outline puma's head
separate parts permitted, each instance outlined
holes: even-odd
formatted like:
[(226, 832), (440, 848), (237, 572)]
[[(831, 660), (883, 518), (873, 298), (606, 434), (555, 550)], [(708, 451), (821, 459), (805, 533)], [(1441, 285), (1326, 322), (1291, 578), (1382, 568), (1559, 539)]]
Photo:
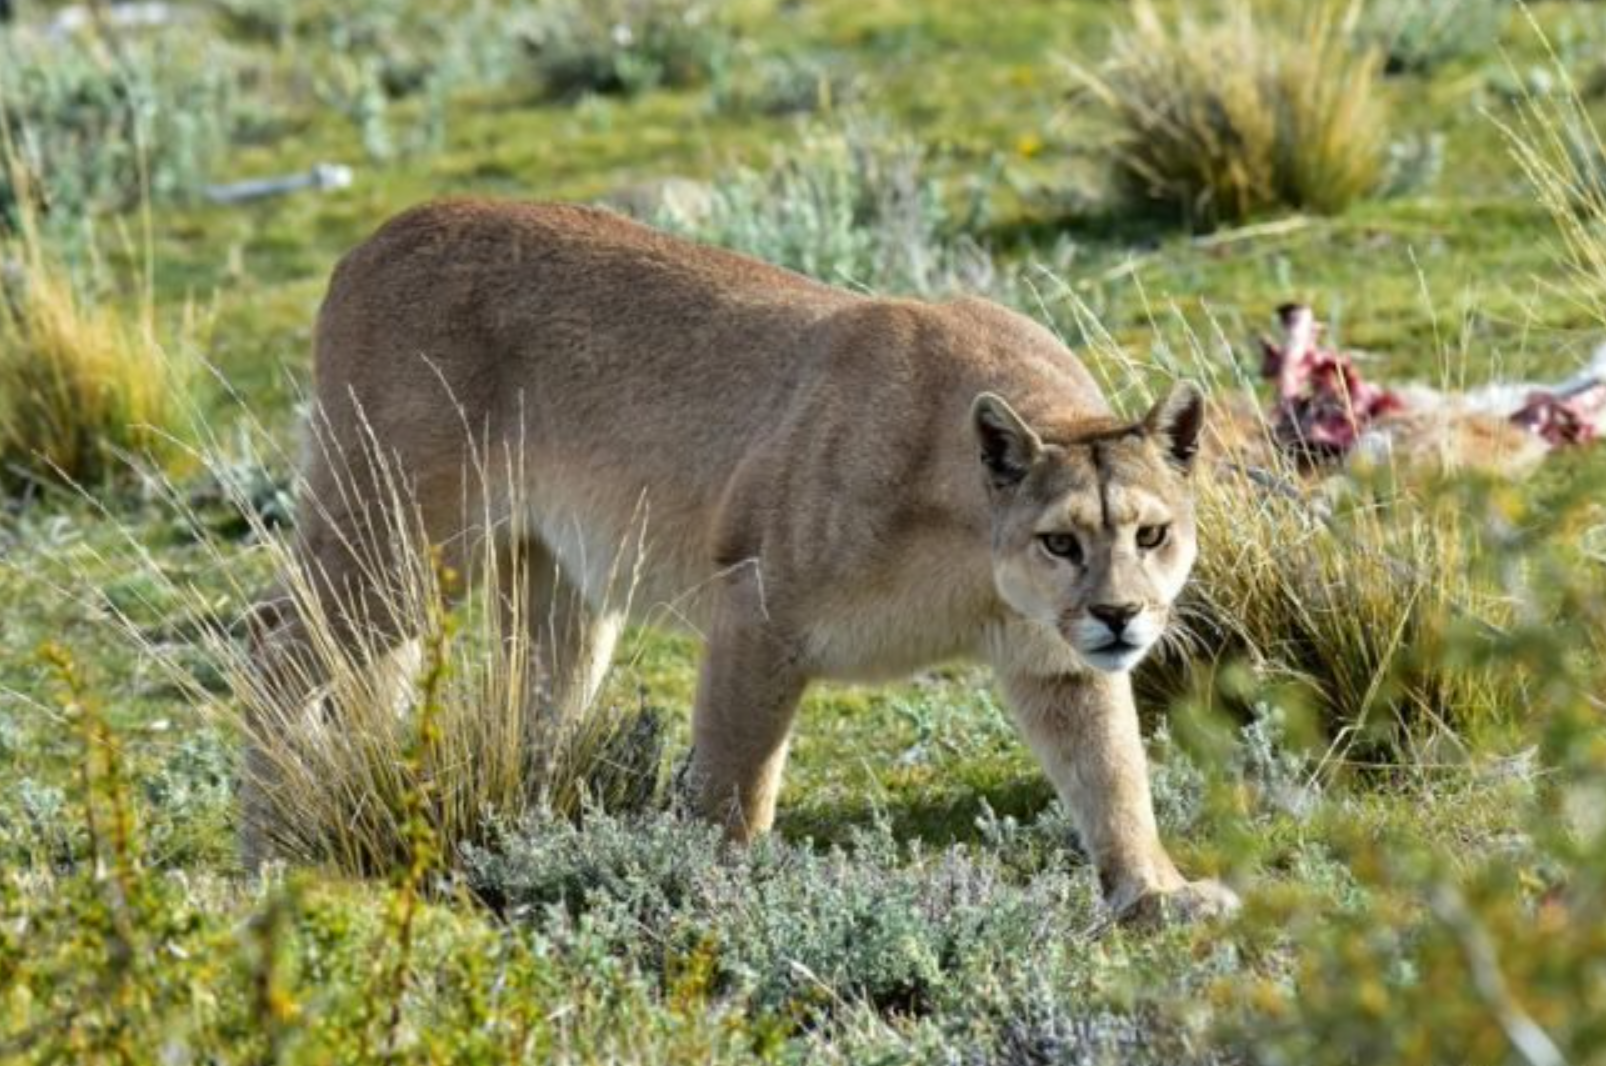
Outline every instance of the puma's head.
[(1060, 438), (1040, 435), (999, 396), (985, 392), (973, 402), (972, 420), (992, 501), (992, 549), (995, 586), (1005, 602), (1024, 617), (1055, 629), (1089, 667), (1105, 672), (1129, 671), (1158, 640), (1193, 564), (1197, 547), (1190, 471), (1200, 438), (1204, 400), (1195, 386), (1181, 382), (1137, 424), (1097, 423)]

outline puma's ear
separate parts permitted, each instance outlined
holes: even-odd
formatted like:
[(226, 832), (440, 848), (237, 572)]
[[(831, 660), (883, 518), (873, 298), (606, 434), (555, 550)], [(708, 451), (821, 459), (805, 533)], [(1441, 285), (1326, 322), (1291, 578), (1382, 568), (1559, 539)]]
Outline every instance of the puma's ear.
[(981, 451), (981, 459), (993, 486), (1001, 488), (1011, 486), (1022, 480), (1042, 450), (1042, 442), (1038, 436), (1002, 398), (992, 393), (982, 393), (973, 402), (971, 418)]
[(1199, 388), (1191, 382), (1182, 381), (1175, 384), (1166, 396), (1156, 403), (1143, 421), (1145, 431), (1156, 440), (1169, 459), (1184, 471), (1189, 470), (1198, 451), (1203, 424), (1204, 398)]

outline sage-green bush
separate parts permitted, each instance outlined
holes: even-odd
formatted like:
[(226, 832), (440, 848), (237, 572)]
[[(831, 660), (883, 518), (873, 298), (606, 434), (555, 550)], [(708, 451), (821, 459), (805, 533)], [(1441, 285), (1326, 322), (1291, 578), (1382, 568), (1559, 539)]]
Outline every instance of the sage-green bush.
[(721, 3), (710, 0), (544, 0), (533, 9), (522, 30), (533, 73), (547, 94), (565, 98), (586, 93), (632, 96), (660, 87), (676, 88), (705, 83), (724, 74), (735, 41)]
[(796, 148), (764, 170), (738, 169), (714, 182), (704, 210), (660, 212), (652, 221), (693, 238), (733, 249), (828, 282), (875, 293), (935, 296), (960, 291), (999, 290), (1002, 270), (969, 234), (981, 227), (989, 175), (982, 174), (957, 214), (952, 189), (936, 175), (928, 149), (907, 139), (889, 138), (867, 125), (813, 130)]
[(72, 36), (57, 40), (19, 35), (0, 35), (0, 125), (6, 142), (0, 144), (0, 227), (17, 227), (24, 186), (51, 227), (65, 226), (97, 210), (129, 208), (149, 198), (170, 199), (192, 195), (210, 178), (222, 152), (247, 121), (247, 107), (240, 93), (234, 55), (217, 41), (177, 29), (169, 36), (126, 40), (114, 53), (92, 37)]
[(1513, 7), (1509, 0), (1373, 0), (1365, 6), (1356, 35), (1361, 46), (1381, 48), (1385, 56), (1385, 69), (1391, 73), (1425, 73), (1445, 63), (1482, 54), (1492, 50)]

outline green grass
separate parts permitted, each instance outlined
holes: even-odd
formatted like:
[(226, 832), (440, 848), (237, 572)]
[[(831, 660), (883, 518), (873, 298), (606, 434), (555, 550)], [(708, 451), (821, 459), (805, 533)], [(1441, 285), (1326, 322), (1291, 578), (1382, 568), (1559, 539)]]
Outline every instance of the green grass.
[[(1606, 517), (1585, 491), (1606, 476), (1606, 450), (1558, 461), (1523, 487), (1454, 488), (1467, 537), (1503, 537), (1474, 575), (1506, 600), (1499, 639), (1447, 626), (1438, 651), (1463, 667), (1542, 679), (1497, 708), (1498, 728), (1424, 732), (1393, 765), (1331, 765), (1318, 702), (1276, 679), (1199, 671), (1146, 717), (1171, 723), (1155, 774), (1160, 815), (1183, 867), (1256, 887), (1243, 925), (1145, 935), (1097, 925), (1091, 873), (1065, 845), (1069, 828), (980, 670), (952, 665), (885, 689), (821, 686), (804, 703), (775, 842), (755, 857), (722, 860), (692, 828), (669, 821), (516, 826), (458, 882), (346, 881), (312, 869), (259, 887), (239, 877), (234, 854), (234, 738), (77, 595), (90, 590), (128, 612), (150, 647), (205, 674), (197, 601), (228, 615), (268, 573), (236, 510), (199, 474), (181, 480), (229, 571), (160, 498), (127, 485), (91, 501), (60, 489), (0, 509), (0, 1061), (225, 1061), (939, 1061), (1051, 1061), (1085, 1052), (1113, 1062), (1510, 1062), (1512, 1003), (1581, 1064), (1606, 1061), (1598, 967), (1603, 918), (1600, 571), (1585, 553)], [(1063, 59), (1096, 64), (1125, 15), (1107, 0), (742, 2), (733, 6), (737, 64), (786, 51), (837, 55), (864, 84), (855, 112), (790, 116), (718, 104), (718, 87), (655, 88), (627, 98), (549, 99), (532, 73), (455, 83), (437, 146), (371, 162), (355, 125), (289, 75), (299, 61), (329, 59), (322, 35), (282, 50), (240, 28), (235, 44), (259, 71), (248, 101), (271, 118), (207, 163), (218, 181), (346, 161), (358, 169), (352, 189), (225, 208), (170, 194), (154, 204), (152, 242), (107, 240), (110, 275), (151, 262), (157, 328), (173, 332), (192, 301), (213, 311), (206, 354), (278, 447), (291, 450), (316, 306), (335, 260), (394, 211), (441, 192), (588, 199), (649, 178), (763, 172), (860, 111), (924, 150), (923, 173), (947, 192), (947, 220), (965, 219), (966, 182), (993, 173), (979, 230), (931, 240), (978, 239), (1011, 271), (1052, 260), (1056, 278), (1016, 295), (1076, 340), (1081, 305), (1138, 361), (1206, 357), (1252, 366), (1249, 339), (1284, 299), (1312, 302), (1345, 343), (1377, 352), (1376, 378), (1559, 374), (1583, 359), (1602, 326), (1568, 269), (1565, 239), (1527, 183), (1495, 121), (1516, 122), (1504, 57), (1490, 46), (1384, 80), (1396, 137), (1443, 136), (1444, 169), (1428, 185), (1329, 217), (1271, 216), (1203, 238), (1113, 208), (1099, 158), (1108, 120), (1071, 96)], [(683, 753), (696, 670), (693, 641), (643, 629), (629, 634), (605, 699), (669, 709), (672, 750)], [(1576, 39), (1577, 76), (1606, 34), (1590, 5), (1553, 1), (1533, 8), (1547, 33)], [(1499, 45), (1517, 72), (1548, 61), (1524, 19), (1509, 18)], [(201, 401), (221, 447), (233, 450), (242, 401), (214, 388)], [(388, 120), (399, 135), (430, 122), (430, 101), (416, 92), (391, 101)], [(1468, 956), (1492, 942), (1512, 1002), (1491, 995)], [(269, 488), (287, 464), (267, 446), (239, 462)], [(68, 651), (79, 690), (37, 652), (49, 641)], [(812, 900), (835, 900), (862, 925), (837, 928)], [(136, 217), (100, 212), (99, 233), (138, 232)], [(138, 825), (126, 847), (104, 832), (121, 809)], [(125, 560), (129, 533), (164, 579)], [(1133, 402), (1123, 367), (1111, 358), (1100, 369)], [(878, 953), (844, 953), (856, 930)], [(181, 602), (165, 596), (164, 580), (193, 589)]]

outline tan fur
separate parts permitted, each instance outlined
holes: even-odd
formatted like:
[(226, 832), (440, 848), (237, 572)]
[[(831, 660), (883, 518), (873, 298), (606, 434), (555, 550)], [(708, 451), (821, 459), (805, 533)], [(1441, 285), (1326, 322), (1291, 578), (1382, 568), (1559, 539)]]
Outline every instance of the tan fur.
[[(316, 335), (316, 401), (330, 446), (313, 448), (309, 490), (323, 507), (301, 507), (302, 549), (351, 611), (362, 610), (365, 580), (339, 543), (357, 534), (363, 502), (336, 503), (324, 455), (361, 452), (363, 419), (416, 485), (434, 541), (462, 544), (466, 515), (493, 514), (546, 566), (529, 568), (552, 671), (573, 678), (559, 699), (582, 703), (596, 662), (604, 661), (622, 619), (610, 605), (608, 574), (638, 573), (633, 615), (692, 626), (707, 641), (695, 709), (693, 775), (699, 808), (743, 841), (770, 827), (798, 699), (811, 680), (889, 678), (938, 660), (974, 656), (992, 661), (1025, 735), (1073, 813), (1112, 904), (1123, 911), (1223, 909), (1233, 901), (1225, 888), (1181, 879), (1157, 836), (1125, 662), (1099, 661), (1100, 628), (1088, 608), (1135, 604), (1144, 639), (1156, 637), (1193, 561), (1194, 541), (1186, 454), (1197, 434), (1198, 393), (1182, 388), (1136, 428), (1114, 420), (1090, 375), (1054, 337), (1027, 319), (979, 299), (933, 304), (853, 295), (737, 255), (681, 241), (602, 211), (570, 206), (449, 201), (398, 216), (338, 265)], [(467, 440), (515, 453), (524, 483), (505, 499), (479, 500), (468, 472)], [(1086, 548), (1083, 567), (1049, 556), (1041, 534), (1070, 530)], [(293, 621), (264, 647), (264, 671), (297, 642)], [(1163, 548), (1139, 552), (1135, 529), (1169, 524)]]
[(1352, 469), (1364, 472), (1379, 465), (1444, 473), (1471, 471), (1492, 476), (1519, 478), (1530, 475), (1542, 462), (1550, 450), (1542, 437), (1515, 424), (1508, 417), (1441, 406), (1386, 416), (1364, 433), (1346, 464)]

